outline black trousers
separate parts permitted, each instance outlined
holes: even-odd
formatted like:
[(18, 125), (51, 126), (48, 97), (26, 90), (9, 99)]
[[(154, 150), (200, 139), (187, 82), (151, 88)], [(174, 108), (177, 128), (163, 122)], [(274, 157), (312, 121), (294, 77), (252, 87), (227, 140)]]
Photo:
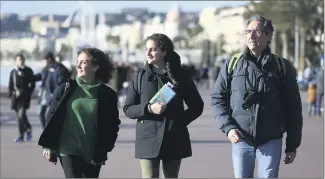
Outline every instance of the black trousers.
[(26, 112), (27, 109), (25, 107), (21, 106), (17, 106), (15, 110), (17, 117), (18, 121), (19, 137), (23, 138), (26, 131), (27, 132), (31, 132), (31, 126), (29, 122), (27, 117)]
[(59, 156), (61, 165), (64, 171), (65, 177), (68, 178), (98, 178), (100, 173), (101, 165), (97, 166), (90, 164), (83, 160), (81, 157), (73, 155), (67, 155), (69, 156), (64, 156), (60, 157)]

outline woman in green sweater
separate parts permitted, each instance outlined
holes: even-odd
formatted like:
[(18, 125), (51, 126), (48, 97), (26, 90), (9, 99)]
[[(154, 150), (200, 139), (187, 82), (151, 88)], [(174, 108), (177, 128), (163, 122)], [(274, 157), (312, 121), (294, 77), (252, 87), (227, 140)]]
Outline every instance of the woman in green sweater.
[(120, 122), (117, 104), (117, 96), (116, 92), (106, 85), (110, 79), (114, 70), (111, 57), (100, 50), (95, 48), (84, 48), (78, 54), (77, 67), (77, 76), (76, 80), (71, 80), (67, 83), (62, 85), (55, 93), (46, 118), (47, 124), (39, 140), (39, 145), (44, 147), (43, 156), (50, 161), (55, 162), (57, 157), (59, 158), (66, 178), (78, 178), (83, 177), (98, 178), (101, 167), (107, 159), (107, 152), (112, 151), (116, 140)]

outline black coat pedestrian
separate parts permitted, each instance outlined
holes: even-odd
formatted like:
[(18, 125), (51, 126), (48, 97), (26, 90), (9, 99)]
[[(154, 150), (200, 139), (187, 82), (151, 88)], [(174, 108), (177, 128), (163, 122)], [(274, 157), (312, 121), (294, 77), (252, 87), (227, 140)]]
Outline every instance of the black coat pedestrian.
[(33, 70), (30, 68), (26, 66), (27, 67), (21, 68), (13, 69), (10, 74), (9, 85), (8, 84), (9, 90), (9, 96), (11, 99), (11, 109), (15, 109), (18, 107), (23, 107), (27, 110), (30, 106), (30, 102), (32, 94), (35, 88), (35, 82), (33, 78)]
[[(127, 117), (133, 119), (137, 119), (136, 126), (135, 157), (140, 158), (180, 159), (192, 156), (191, 143), (187, 126), (201, 115), (203, 111), (204, 103), (197, 89), (190, 76), (181, 68), (179, 70), (180, 78), (178, 86), (175, 90), (177, 94), (168, 104), (166, 110), (160, 115), (153, 114), (148, 112), (148, 107), (149, 101), (158, 91), (162, 86), (168, 82), (171, 82), (166, 73), (163, 75), (159, 75), (153, 72), (151, 65), (146, 64), (142, 69), (144, 71), (141, 80), (141, 88), (137, 92), (137, 82), (136, 78), (138, 71), (129, 87), (128, 93), (123, 110)], [(188, 108), (184, 111), (184, 101)]]
[[(93, 160), (95, 163), (99, 163), (103, 162), (107, 160), (107, 152), (111, 152), (114, 147), (118, 134), (120, 122), (119, 116), (119, 112), (117, 108), (117, 96), (116, 92), (106, 85), (102, 84), (99, 88), (98, 95), (98, 110), (97, 125), (95, 143), (95, 154)], [(65, 115), (66, 105), (69, 99), (72, 95), (78, 85), (75, 80), (69, 80), (70, 86), (65, 91), (65, 83), (61, 84), (59, 88), (55, 91), (53, 99), (48, 111), (46, 118), (46, 126), (38, 142), (38, 145), (54, 150), (57, 150), (60, 141), (61, 133), (65, 119)]]

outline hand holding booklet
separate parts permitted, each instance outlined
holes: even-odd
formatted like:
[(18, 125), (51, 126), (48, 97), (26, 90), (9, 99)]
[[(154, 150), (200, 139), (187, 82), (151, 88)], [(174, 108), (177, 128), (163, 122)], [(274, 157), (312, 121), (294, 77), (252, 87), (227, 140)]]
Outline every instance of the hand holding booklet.
[(157, 103), (155, 102), (163, 103), (167, 105), (173, 98), (176, 94), (174, 90), (172, 89), (173, 87), (173, 85), (169, 82), (163, 86), (153, 97), (149, 102), (151, 103), (149, 104)]

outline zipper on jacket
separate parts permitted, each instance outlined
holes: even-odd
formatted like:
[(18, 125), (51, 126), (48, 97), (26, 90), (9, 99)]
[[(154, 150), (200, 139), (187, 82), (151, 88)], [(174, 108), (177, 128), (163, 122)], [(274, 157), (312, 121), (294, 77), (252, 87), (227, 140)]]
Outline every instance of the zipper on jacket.
[(256, 141), (257, 131), (257, 112), (258, 110), (257, 109), (259, 108), (259, 104), (257, 108), (257, 104), (255, 104), (253, 108), (255, 110), (252, 111), (253, 115), (254, 123), (253, 128), (254, 126), (253, 130), (254, 129), (253, 131), (254, 141), (255, 144), (253, 145), (256, 145)]

